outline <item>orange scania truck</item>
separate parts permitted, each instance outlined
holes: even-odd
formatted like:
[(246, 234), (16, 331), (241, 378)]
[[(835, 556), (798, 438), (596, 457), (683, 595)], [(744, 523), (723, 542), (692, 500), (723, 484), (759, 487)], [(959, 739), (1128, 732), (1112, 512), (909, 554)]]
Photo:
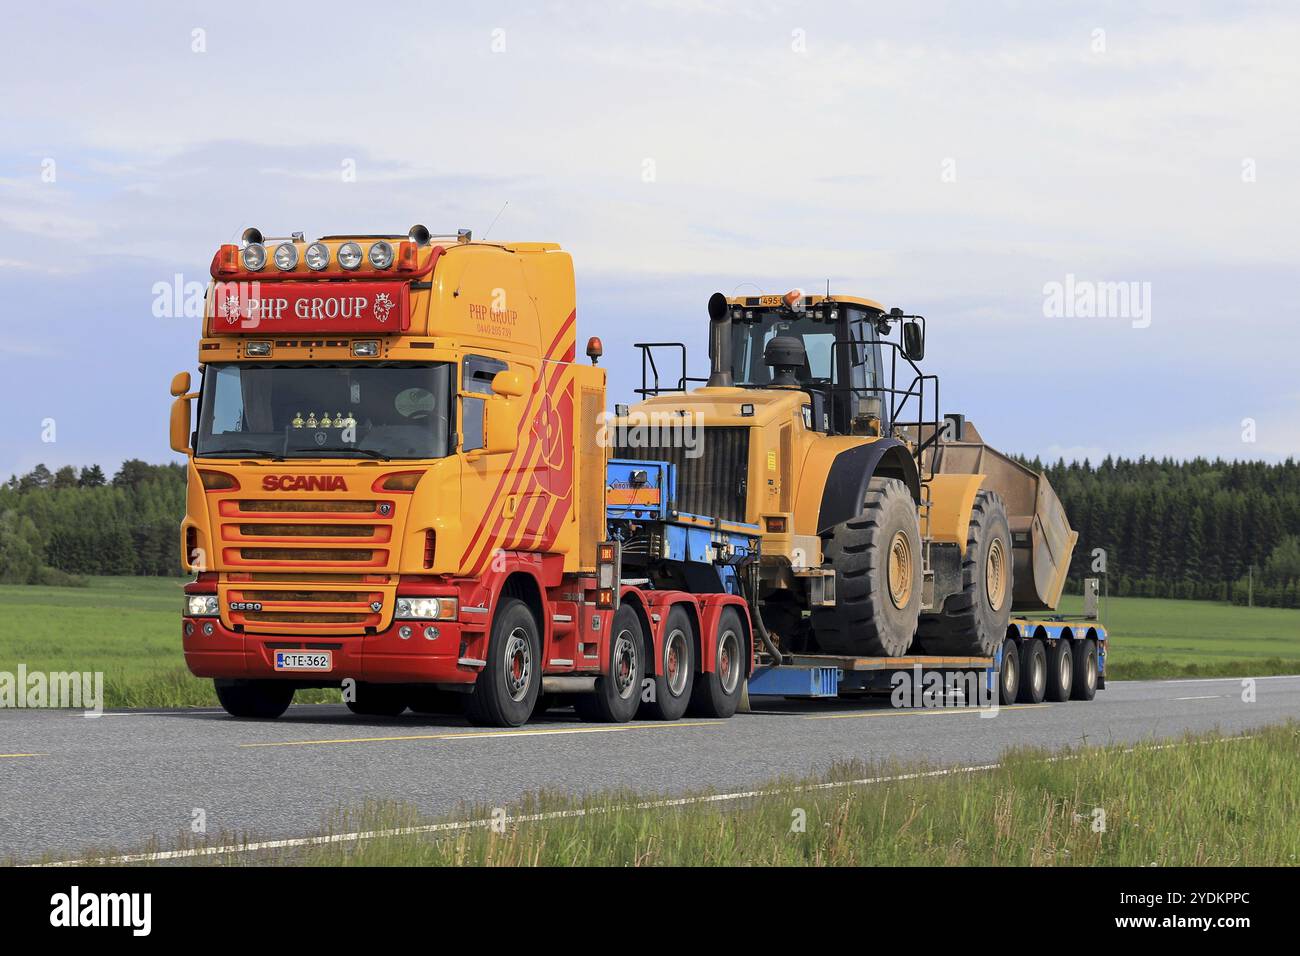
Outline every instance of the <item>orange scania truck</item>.
[[(475, 242), (468, 231), (440, 238), (418, 225), (402, 235), (269, 238), (252, 228), (214, 255), (199, 348), (200, 385), (185, 371), (172, 380), (171, 445), (189, 458), (187, 508), (181, 532), (187, 583), (181, 633), (188, 668), (213, 682), (223, 708), (239, 718), (278, 718), (301, 687), (341, 687), (351, 711), (367, 716), (463, 711), (477, 724), (517, 727), (550, 702), (569, 701), (586, 721), (733, 715), (747, 693), (815, 697), (878, 690), (896, 674), (918, 668), (971, 675), (999, 701), (1086, 698), (1104, 682), (1105, 631), (1094, 623), (1010, 617), (1014, 575), (1022, 552), (982, 474), (936, 476), (933, 455), (940, 428), (907, 427), (879, 396), (894, 390), (869, 382), (877, 400), (861, 405), (810, 374), (801, 322), (819, 321), (835, 335), (862, 334), (849, 320), (868, 319), (876, 370), (888, 317), (881, 308), (808, 298), (824, 317), (803, 314), (803, 300), (745, 303), (712, 301), (714, 375), (699, 400), (726, 411), (721, 429), (693, 434), (691, 412), (641, 382), (651, 420), (623, 407), (607, 418), (600, 340), (587, 342), (588, 365), (578, 360), (572, 258), (555, 244)], [(792, 504), (791, 426), (829, 439), (808, 508)], [(871, 612), (864, 581), (893, 603)], [(837, 605), (858, 616), (819, 624)], [(953, 505), (931, 509), (946, 489), (959, 489)], [(855, 536), (837, 544), (838, 521)], [(902, 329), (914, 356), (916, 328)], [(1042, 563), (1026, 531), (1028, 559)]]

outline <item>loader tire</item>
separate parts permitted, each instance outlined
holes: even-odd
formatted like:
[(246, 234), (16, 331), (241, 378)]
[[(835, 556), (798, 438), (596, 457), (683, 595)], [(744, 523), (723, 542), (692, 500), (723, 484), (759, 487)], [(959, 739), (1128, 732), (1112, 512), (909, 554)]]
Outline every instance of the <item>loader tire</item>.
[(1006, 639), (1011, 614), (1013, 586), (1013, 556), (1009, 526), (1003, 501), (996, 492), (985, 490), (977, 493), (971, 513), (966, 550), (962, 562), (962, 590), (946, 597), (941, 612), (921, 614), (918, 629), (918, 643), (926, 654), (992, 656)]
[(812, 610), (812, 628), (817, 645), (826, 653), (871, 656), (900, 656), (907, 651), (915, 634), (922, 596), (922, 554), (916, 505), (905, 483), (894, 478), (871, 478), (861, 515), (835, 526), (825, 540), (823, 551), (825, 562), (835, 569), (836, 606)]

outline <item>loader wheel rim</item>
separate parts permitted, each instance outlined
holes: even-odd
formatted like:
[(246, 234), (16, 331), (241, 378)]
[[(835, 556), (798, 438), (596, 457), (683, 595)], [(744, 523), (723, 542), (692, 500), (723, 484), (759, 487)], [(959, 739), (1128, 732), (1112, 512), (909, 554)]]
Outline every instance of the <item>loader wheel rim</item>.
[(907, 607), (911, 598), (913, 586), (913, 559), (911, 545), (905, 530), (898, 530), (893, 536), (890, 543), (887, 566), (888, 587), (891, 600), (896, 608), (903, 609)]
[(990, 545), (987, 556), (985, 578), (987, 598), (992, 611), (1000, 611), (1006, 597), (1006, 557), (1004, 548), (1000, 538), (994, 538)]
[(523, 700), (528, 692), (532, 674), (532, 664), (531, 645), (526, 631), (522, 628), (515, 628), (511, 633), (506, 645), (504, 658), (506, 663), (506, 678), (507, 690), (512, 700), (518, 702)]

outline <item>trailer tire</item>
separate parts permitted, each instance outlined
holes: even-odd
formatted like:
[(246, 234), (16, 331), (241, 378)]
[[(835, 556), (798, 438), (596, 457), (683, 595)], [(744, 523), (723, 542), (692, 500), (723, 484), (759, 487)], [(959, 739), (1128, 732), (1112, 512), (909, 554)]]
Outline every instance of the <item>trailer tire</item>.
[(406, 688), (400, 685), (357, 682), (355, 689), (356, 700), (344, 701), (349, 710), (358, 716), (395, 717), (399, 716), (406, 710), (408, 705)]
[(693, 716), (728, 719), (734, 715), (739, 705), (744, 680), (745, 662), (744, 654), (745, 640), (740, 617), (735, 609), (730, 607), (723, 610), (718, 623), (712, 672), (701, 672), (697, 676), (688, 711)]
[(929, 654), (992, 656), (1005, 637), (1011, 614), (1014, 564), (1009, 525), (1004, 504), (997, 492), (982, 490), (976, 494), (968, 527), (968, 538), (962, 561), (962, 590), (944, 598), (942, 611), (920, 615), (917, 637), (920, 645)]
[(1070, 641), (1062, 638), (1057, 640), (1054, 646), (1047, 650), (1047, 699), (1056, 702), (1068, 701), (1071, 697), (1074, 669), (1073, 658)]
[(482, 726), (520, 726), (528, 720), (539, 696), (541, 684), (541, 644), (538, 626), (532, 611), (525, 602), (516, 598), (506, 598), (501, 601), (493, 620), (487, 655), (487, 662), (477, 677), (474, 690), (466, 704), (466, 713), (472, 723)]
[(817, 645), (825, 653), (873, 656), (900, 656), (908, 650), (916, 631), (922, 596), (922, 553), (916, 504), (905, 484), (898, 479), (877, 477), (870, 479), (861, 515), (835, 526), (825, 538), (823, 549), (824, 561), (835, 569), (836, 606), (812, 609), (812, 628)]
[(637, 713), (645, 670), (645, 637), (638, 614), (630, 604), (622, 604), (614, 615), (610, 631), (610, 649), (608, 670), (596, 678), (594, 693), (573, 696), (574, 709), (581, 720), (590, 722), (623, 723), (632, 719)]
[(280, 717), (288, 708), (292, 702), (295, 690), (293, 684), (284, 681), (229, 679), (214, 679), (214, 687), (220, 704), (231, 717), (268, 720)]
[(1099, 685), (1098, 660), (1098, 652), (1096, 640), (1086, 639), (1076, 645), (1074, 657), (1074, 674), (1071, 699), (1085, 701), (1093, 700)]
[(1042, 702), (1046, 693), (1047, 673), (1047, 656), (1043, 642), (1037, 638), (1023, 641), (1020, 648), (1020, 675), (1017, 702), (1024, 704), (1038, 704)]
[(657, 660), (653, 677), (653, 698), (640, 704), (641, 713), (651, 719), (670, 721), (680, 718), (685, 712), (692, 695), (695, 667), (695, 635), (691, 618), (681, 606), (675, 606), (669, 613), (665, 624), (663, 644)]
[(1002, 648), (1001, 666), (998, 675), (999, 705), (1006, 706), (1015, 703), (1018, 698), (1021, 674), (1020, 657), (1020, 649), (1015, 640), (1009, 638), (1004, 641)]

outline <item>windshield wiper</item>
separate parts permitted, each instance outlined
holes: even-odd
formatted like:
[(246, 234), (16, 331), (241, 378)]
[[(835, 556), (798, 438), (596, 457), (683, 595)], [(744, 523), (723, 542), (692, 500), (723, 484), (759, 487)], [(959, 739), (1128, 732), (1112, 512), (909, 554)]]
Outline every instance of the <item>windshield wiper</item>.
[[(357, 448), (339, 449), (322, 449), (320, 457), (345, 457), (353, 455), (358, 455), (385, 461), (392, 461), (391, 457), (373, 449), (356, 447)], [(327, 452), (335, 452), (339, 454), (334, 455), (323, 454)]]
[(275, 461), (284, 461), (285, 457), (265, 449), (223, 449), (219, 451), (207, 452), (196, 452), (195, 457), (204, 458), (233, 457), (254, 457), (268, 459)]

